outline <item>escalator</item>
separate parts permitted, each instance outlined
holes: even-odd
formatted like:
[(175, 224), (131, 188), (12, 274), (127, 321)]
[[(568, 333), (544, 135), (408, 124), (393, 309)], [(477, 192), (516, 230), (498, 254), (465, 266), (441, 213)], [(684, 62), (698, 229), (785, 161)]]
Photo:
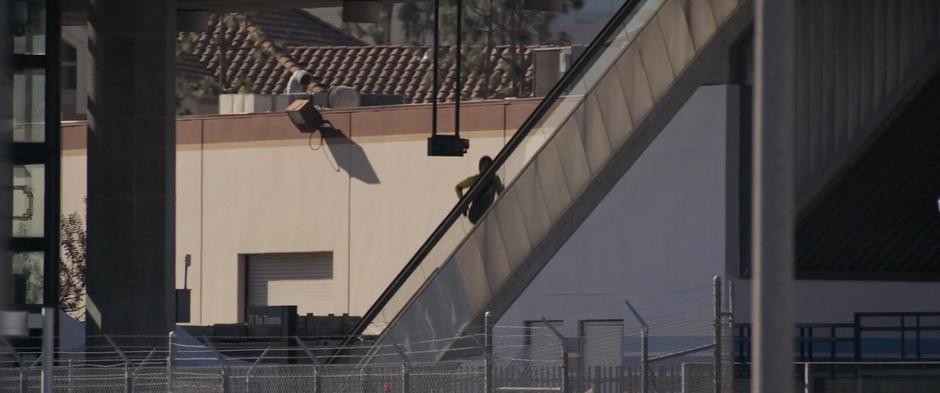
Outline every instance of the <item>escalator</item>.
[[(707, 72), (750, 23), (751, 12), (749, 0), (627, 0), (571, 69), (540, 104), (494, 160), (494, 164), (449, 214), (365, 315), (355, 334), (378, 336), (368, 359), (375, 359), (387, 352), (410, 352), (413, 360), (437, 360), (449, 356), (458, 357), (453, 348), (478, 348), (474, 333), (479, 333), (486, 311), (495, 322), (507, 309), (642, 152), (696, 88), (705, 82)], [(472, 225), (460, 215), (491, 177), (499, 175), (507, 188), (477, 225)], [(459, 343), (448, 338), (465, 334), (467, 342)]]

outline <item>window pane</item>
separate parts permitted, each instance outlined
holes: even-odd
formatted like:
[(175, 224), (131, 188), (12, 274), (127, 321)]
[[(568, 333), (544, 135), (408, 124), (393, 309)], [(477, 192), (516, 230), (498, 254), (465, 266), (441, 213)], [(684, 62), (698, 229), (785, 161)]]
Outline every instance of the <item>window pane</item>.
[(41, 164), (32, 165), (14, 166), (14, 175), (13, 184), (14, 188), (13, 201), (13, 237), (44, 237), (44, 211), (43, 207), (44, 195), (45, 167)]
[(44, 254), (40, 252), (30, 252), (28, 253), (18, 253), (13, 255), (14, 304), (43, 304), (43, 276)]
[(10, 13), (11, 30), (14, 40), (14, 54), (40, 55), (45, 54), (45, 0), (13, 0)]
[(44, 142), (45, 88), (45, 76), (43, 70), (25, 70), (14, 73), (13, 108), (13, 118), (14, 122), (13, 137), (13, 142)]

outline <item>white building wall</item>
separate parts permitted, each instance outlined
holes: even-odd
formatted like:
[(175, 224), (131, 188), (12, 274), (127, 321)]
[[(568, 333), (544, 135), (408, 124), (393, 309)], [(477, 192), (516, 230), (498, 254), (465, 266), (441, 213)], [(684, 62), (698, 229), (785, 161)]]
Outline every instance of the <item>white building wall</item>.
[[(701, 307), (711, 302), (711, 277), (736, 272), (736, 239), (729, 242), (728, 235), (736, 230), (736, 179), (729, 179), (739, 168), (727, 166), (734, 161), (735, 151), (729, 151), (728, 135), (735, 135), (737, 110), (727, 104), (736, 102), (736, 87), (710, 86), (700, 88), (565, 244), (498, 323), (502, 325), (522, 326), (526, 320), (564, 320), (562, 333), (568, 336), (578, 335), (578, 321), (589, 319), (625, 319), (627, 328), (636, 323), (624, 304), (624, 299), (630, 299), (651, 326), (685, 316), (707, 318), (712, 310)], [(940, 312), (940, 283), (797, 280), (794, 284), (796, 307), (795, 321), (803, 323), (850, 323), (855, 312)], [(751, 301), (750, 280), (739, 280), (735, 280), (735, 321), (749, 324)]]
[(671, 318), (659, 309), (660, 303), (646, 301), (652, 297), (695, 288), (705, 298), (674, 306), (670, 312), (698, 312), (702, 302), (709, 302), (712, 277), (724, 274), (726, 259), (725, 241), (726, 221), (726, 159), (727, 101), (735, 89), (723, 86), (701, 87), (570, 238), (498, 323), (519, 326), (525, 321), (541, 319), (564, 320), (563, 335), (577, 334), (579, 319), (631, 319), (623, 300), (632, 298), (635, 306), (652, 324)]

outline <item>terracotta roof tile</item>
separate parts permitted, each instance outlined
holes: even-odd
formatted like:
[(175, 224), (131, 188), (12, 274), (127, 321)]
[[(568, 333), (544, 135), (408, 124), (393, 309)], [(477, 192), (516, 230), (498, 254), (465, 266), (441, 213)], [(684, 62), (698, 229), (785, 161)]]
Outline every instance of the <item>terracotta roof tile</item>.
[[(289, 77), (295, 69), (307, 69), (321, 87), (343, 85), (352, 86), (365, 93), (404, 94), (406, 103), (425, 103), (431, 100), (431, 64), (422, 60), (429, 48), (409, 46), (365, 46), (358, 40), (303, 11), (288, 10), (264, 12), (249, 15), (237, 26), (224, 27), (216, 17), (210, 20), (210, 33), (202, 34), (195, 41), (193, 53), (180, 56), (180, 75), (198, 77), (220, 73), (219, 55), (221, 51), (218, 39), (209, 39), (223, 35), (227, 37), (225, 84), (225, 90), (234, 90), (234, 80), (242, 81), (243, 87), (260, 94), (284, 94)], [(522, 80), (513, 81), (503, 57), (510, 55), (510, 47), (495, 47), (489, 53), (491, 68), (487, 75), (467, 66), (464, 70), (464, 87), (460, 94), (471, 99), (495, 98), (505, 96), (530, 96), (534, 74), (532, 48), (516, 48), (524, 64)], [(456, 99), (457, 93), (454, 87), (456, 68), (451, 55), (441, 66), (440, 99), (448, 101)], [(453, 48), (443, 47), (440, 53), (449, 53)]]

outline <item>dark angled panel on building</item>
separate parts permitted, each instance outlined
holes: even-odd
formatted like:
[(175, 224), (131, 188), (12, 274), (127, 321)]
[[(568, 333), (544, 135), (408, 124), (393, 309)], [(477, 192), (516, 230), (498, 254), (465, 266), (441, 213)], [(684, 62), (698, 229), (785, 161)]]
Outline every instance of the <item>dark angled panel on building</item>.
[(940, 213), (937, 202), (940, 192), (940, 113), (937, 109), (940, 104), (940, 74), (934, 76), (898, 114), (888, 128), (870, 142), (864, 150), (818, 201), (805, 211), (799, 223), (797, 233), (797, 251), (798, 277), (809, 279), (836, 279), (940, 281)]

